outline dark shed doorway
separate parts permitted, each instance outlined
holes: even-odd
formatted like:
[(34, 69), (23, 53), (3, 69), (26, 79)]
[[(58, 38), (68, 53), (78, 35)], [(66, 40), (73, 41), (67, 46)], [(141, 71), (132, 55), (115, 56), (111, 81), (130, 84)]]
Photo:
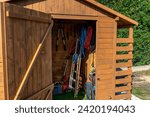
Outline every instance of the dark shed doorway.
[[(96, 21), (82, 20), (54, 20), (54, 24), (52, 32), (52, 73), (53, 83), (55, 84), (53, 92), (53, 98), (54, 100), (61, 99), (67, 100), (78, 99), (86, 99), (86, 85), (85, 87), (86, 82), (90, 82), (89, 77), (89, 76), (91, 72), (95, 73), (96, 72), (91, 70), (95, 70), (95, 65), (96, 65), (95, 61), (96, 37)], [(81, 54), (81, 60), (77, 61), (75, 59), (78, 55), (78, 59)], [(86, 33), (85, 37), (80, 37), (83, 36), (83, 31), (84, 29)], [(87, 36), (91, 36), (91, 40), (90, 38), (87, 42)], [(89, 27), (91, 27), (92, 32), (90, 31), (88, 32)], [(81, 38), (85, 38), (83, 42), (81, 42)], [(71, 82), (71, 77), (73, 78)], [(82, 47), (80, 46), (83, 45)]]

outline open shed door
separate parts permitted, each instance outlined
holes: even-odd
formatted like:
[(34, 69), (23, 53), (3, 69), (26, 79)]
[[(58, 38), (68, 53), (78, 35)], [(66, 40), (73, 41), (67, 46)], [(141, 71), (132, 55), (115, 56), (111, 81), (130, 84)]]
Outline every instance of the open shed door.
[(52, 68), (51, 35), (51, 31), (53, 23), (53, 22), (50, 15), (48, 14), (32, 10), (27, 9), (22, 7), (4, 3), (0, 3), (1, 7), (2, 22), (3, 36), (3, 40), (2, 38), (3, 44), (3, 62), (4, 66), (5, 94), (5, 99), (52, 99), (52, 91), (53, 87), (52, 78)]

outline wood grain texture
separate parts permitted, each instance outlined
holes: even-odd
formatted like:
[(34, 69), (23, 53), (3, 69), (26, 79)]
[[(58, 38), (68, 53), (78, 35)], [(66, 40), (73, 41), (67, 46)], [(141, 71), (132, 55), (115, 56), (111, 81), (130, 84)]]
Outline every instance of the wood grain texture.
[(117, 38), (117, 43), (133, 43), (133, 38)]
[[(116, 55), (116, 60), (120, 60), (124, 59), (128, 60), (127, 62), (123, 61), (117, 62), (116, 64), (116, 68), (120, 69), (120, 71), (116, 71), (116, 86), (119, 85), (121, 85), (120, 87), (116, 87), (115, 90), (115, 92), (119, 92), (120, 95), (116, 95), (115, 98), (116, 99), (131, 99), (131, 92), (132, 88), (131, 84), (132, 80), (132, 62), (133, 56), (132, 52), (133, 48), (133, 27), (128, 27), (129, 33), (128, 38), (117, 38), (116, 41), (117, 39), (116, 45), (118, 44), (122, 44), (123, 43), (128, 44), (128, 46), (122, 46), (124, 45), (116, 46), (116, 51), (116, 52), (120, 51), (124, 51), (128, 52), (128, 54), (124, 54), (118, 53)], [(127, 91), (127, 94), (123, 94), (125, 90), (126, 93)], [(121, 68), (127, 68), (127, 70), (123, 69)], [(122, 86), (122, 84), (127, 84), (125, 85)]]
[(115, 92), (119, 92), (131, 90), (131, 85), (128, 83), (130, 85), (118, 87), (115, 88)]
[(133, 62), (130, 61), (126, 62), (116, 63), (116, 68), (131, 67), (132, 67), (132, 63)]
[(130, 83), (132, 82), (132, 78), (129, 76), (126, 77), (121, 79), (116, 79), (115, 83), (116, 81), (116, 85), (117, 84)]
[(8, 89), (7, 91), (8, 87), (7, 83), (8, 79), (7, 70), (6, 71), (7, 67), (7, 62), (6, 55), (7, 57), (6, 48), (7, 48), (6, 43), (6, 33), (5, 28), (6, 30), (5, 15), (5, 11), (4, 13), (5, 8), (3, 3), (0, 3), (0, 93), (1, 91), (0, 95), (0, 99), (8, 99)]
[[(117, 38), (117, 24), (120, 21), (116, 21), (114, 16), (104, 12), (90, 4), (87, 3), (91, 0), (78, 1), (80, 0), (43, 0), (39, 2), (35, 0), (29, 0), (20, 2), (13, 2), (16, 4), (21, 5), (27, 8), (32, 9), (39, 11), (45, 12), (46, 13), (37, 12), (12, 5), (7, 5), (7, 13), (6, 26), (7, 36), (6, 41), (8, 45), (7, 50), (8, 70), (9, 99), (13, 99), (13, 98), (24, 75), (40, 42), (43, 37), (48, 25), (51, 21), (51, 17), (44, 13), (52, 14), (54, 19), (69, 19), (69, 21), (72, 19), (80, 21), (87, 20), (92, 20), (97, 21), (96, 28), (96, 78), (96, 99), (120, 99), (129, 98), (130, 94), (123, 94), (120, 96), (116, 96), (115, 93), (117, 91), (123, 92), (125, 88), (129, 93), (131, 89), (131, 84), (129, 87), (125, 87), (115, 88), (115, 85), (121, 83), (131, 83), (132, 68), (131, 70), (133, 54), (132, 56), (133, 46), (133, 29), (131, 26), (129, 29), (129, 38)], [(59, 51), (56, 52), (55, 48), (56, 42), (55, 42), (57, 35), (57, 29), (53, 29), (54, 36), (48, 35), (49, 39), (45, 42), (40, 54), (35, 64), (27, 82), (27, 84), (22, 92), (20, 99), (24, 99), (31, 96), (53, 82), (61, 81), (62, 77), (63, 66), (67, 52), (64, 52), (61, 38), (59, 41)], [(52, 97), (52, 94), (48, 94), (49, 91), (47, 91), (32, 98), (33, 99), (45, 99), (46, 95)], [(76, 23), (71, 26), (67, 26), (65, 30), (69, 30), (71, 37), (68, 38), (74, 38), (73, 34), (75, 30), (69, 27), (75, 27)], [(88, 69), (86, 72), (88, 76), (90, 69), (91, 60), (89, 58), (87, 67)], [(130, 54), (124, 55), (115, 53), (119, 51), (126, 51)], [(126, 66), (129, 70), (116, 71), (116, 68), (121, 68)], [(128, 62), (116, 63), (116, 60), (120, 60), (122, 59), (128, 59)], [(129, 78), (116, 79), (116, 77), (125, 75)], [(115, 46), (121, 43), (128, 43), (128, 46)], [(134, 23), (137, 23), (129, 19), (127, 19)], [(68, 39), (66, 43), (70, 43)], [(71, 59), (68, 63), (71, 64)], [(121, 17), (120, 14), (116, 13)], [(53, 40), (50, 39), (53, 37)], [(69, 47), (69, 44), (66, 46)], [(70, 72), (68, 69), (68, 73)], [(103, 6), (100, 7), (104, 8)], [(67, 67), (70, 68), (71, 66)]]
[[(58, 1), (54, 0), (45, 0), (38, 2), (35, 0), (28, 1), (30, 0), (26, 1), (18, 2), (15, 1), (10, 3), (12, 3), (17, 4), (23, 6), (27, 8), (33, 9), (39, 11), (46, 12), (44, 13), (59, 14), (75, 15), (79, 15), (82, 16), (80, 15), (95, 16), (106, 16), (106, 14), (101, 13), (100, 11), (93, 6), (90, 5), (85, 2), (76, 0), (56, 0)], [(35, 7), (32, 7), (33, 6)]]
[[(6, 23), (6, 28), (5, 30), (7, 35), (6, 40), (7, 48), (6, 53), (7, 51), (7, 57), (8, 63), (7, 61), (8, 67), (8, 81), (9, 99), (13, 99), (16, 93), (20, 83), (22, 83), (22, 79), (24, 76), (26, 72), (27, 68), (28, 68), (35, 53), (37, 48), (41, 42), (51, 21), (51, 16), (48, 14), (46, 14), (39, 12), (27, 9), (13, 5), (7, 4), (6, 3), (4, 7), (7, 9), (7, 12), (11, 12), (15, 16), (17, 13), (17, 17), (13, 16), (13, 17), (7, 14)], [(29, 80), (27, 80), (23, 90), (21, 90), (19, 99), (24, 99), (29, 96), (45, 87), (46, 85), (51, 84), (52, 84), (51, 61), (52, 61), (51, 57), (51, 35), (50, 37), (51, 30), (49, 30), (49, 32), (46, 37), (46, 42), (44, 42), (44, 48), (42, 48), (42, 52), (40, 52), (38, 59), (35, 63), (33, 69), (29, 75)], [(19, 15), (23, 13), (29, 17), (23, 18)], [(35, 21), (37, 19), (31, 20), (31, 18), (35, 17), (38, 19), (39, 16), (39, 20)], [(43, 99), (39, 97), (41, 96), (34, 98), (37, 99)], [(43, 19), (50, 19), (45, 22), (45, 20), (40, 20)], [(45, 96), (47, 93), (46, 91)], [(6, 12), (5, 9), (4, 12)]]
[(127, 46), (118, 46), (116, 47), (116, 51), (133, 51), (133, 46), (131, 45)]
[[(115, 27), (116, 27), (115, 21), (110, 18), (106, 17), (108, 18), (103, 17), (99, 17), (99, 19), (97, 23), (97, 32), (96, 37), (97, 35), (96, 46), (96, 79), (97, 77), (96, 84), (96, 99), (100, 100), (100, 99), (104, 100), (103, 99), (109, 100), (114, 98), (115, 84), (115, 75), (114, 77), (115, 71), (114, 67), (115, 61), (114, 62), (115, 45), (114, 47), (115, 43), (114, 42), (116, 37), (116, 33), (112, 33), (116, 31)], [(107, 30), (108, 28), (108, 32)]]
[(4, 99), (4, 84), (3, 77), (4, 79), (3, 74), (3, 59), (2, 55), (3, 57), (2, 52), (2, 41), (3, 37), (2, 32), (2, 16), (3, 18), (2, 11), (3, 13), (2, 9), (2, 5), (0, 2), (0, 100)]

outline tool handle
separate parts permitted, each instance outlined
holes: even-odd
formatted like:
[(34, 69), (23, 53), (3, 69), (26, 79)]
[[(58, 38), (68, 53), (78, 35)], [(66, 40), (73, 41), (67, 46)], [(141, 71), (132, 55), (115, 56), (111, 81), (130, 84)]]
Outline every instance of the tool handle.
[(68, 63), (68, 59), (67, 59), (65, 67), (65, 70), (63, 75), (65, 76), (66, 74)]
[(57, 36), (56, 47), (56, 51), (58, 51), (58, 50), (59, 38)]
[(65, 52), (67, 50), (66, 47), (66, 42), (64, 38), (62, 38), (64, 48)]
[(77, 53), (78, 45), (79, 39), (77, 39), (76, 44), (75, 53)]

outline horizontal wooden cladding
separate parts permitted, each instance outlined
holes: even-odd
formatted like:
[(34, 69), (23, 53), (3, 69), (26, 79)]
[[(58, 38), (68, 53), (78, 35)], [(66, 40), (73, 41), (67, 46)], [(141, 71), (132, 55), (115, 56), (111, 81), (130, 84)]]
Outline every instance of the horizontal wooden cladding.
[(130, 61), (126, 62), (116, 63), (116, 68), (127, 67), (132, 67), (132, 63), (133, 62)]
[(50, 21), (51, 18), (44, 18), (36, 16), (31, 16), (24, 14), (19, 14), (11, 12), (12, 11), (7, 11), (7, 14), (6, 14), (8, 17), (20, 19), (26, 20), (30, 21), (28, 20), (33, 21), (47, 23), (51, 23), (51, 19)]
[(128, 83), (132, 82), (132, 80), (131, 76), (128, 76), (128, 77), (120, 79), (116, 79), (115, 82), (117, 84)]
[(98, 24), (98, 28), (114, 28), (115, 24), (114, 22), (101, 22)]
[(111, 44), (98, 44), (100, 45), (96, 48), (101, 49), (113, 49), (113, 45)]
[(103, 33), (114, 33), (115, 32), (114, 28), (110, 27), (111, 28), (103, 27), (99, 27), (98, 30), (98, 32)]
[(116, 71), (116, 76), (119, 76), (130, 75), (132, 74), (132, 70), (124, 70), (122, 71)]
[(110, 22), (108, 23), (114, 23), (115, 21), (115, 19), (107, 16), (101, 16), (97, 18), (100, 20), (97, 20), (101, 23), (102, 22), (108, 22), (106, 23)]
[(97, 58), (97, 60), (106, 59), (113, 59), (113, 57), (114, 59), (113, 54), (100, 54), (96, 56)]
[(111, 80), (99, 80), (95, 81), (97, 82), (96, 88), (99, 89), (108, 89), (106, 88), (110, 89), (115, 86), (114, 85), (112, 78)]
[(86, 16), (82, 15), (83, 16), (79, 15), (65, 15), (61, 14), (63, 15), (59, 14), (61, 15), (56, 14), (52, 14), (52, 18), (55, 19), (68, 19), (81, 20), (94, 20), (94, 21), (98, 20), (98, 17), (94, 16), (88, 16), (84, 15)]
[(96, 94), (96, 99), (103, 100), (109, 100), (113, 99), (114, 90), (112, 88), (108, 89), (108, 88), (101, 91), (97, 91)]
[(98, 41), (100, 39), (113, 39), (114, 37), (113, 33), (104, 33), (98, 32), (97, 37)]
[(116, 47), (116, 51), (133, 51), (133, 46), (129, 46), (131, 45), (127, 46), (118, 46)]
[(130, 83), (126, 86), (116, 87), (115, 90), (115, 92), (119, 92), (132, 90), (131, 89), (131, 84)]
[(97, 72), (97, 76), (104, 74), (113, 74), (114, 72), (114, 70), (113, 69), (109, 69), (103, 70), (97, 68), (98, 74)]
[(113, 58), (113, 54), (100, 54), (96, 56), (98, 59), (109, 59)]
[(96, 58), (96, 63), (98, 68), (99, 65), (112, 64), (113, 64), (113, 62), (112, 58), (110, 59), (102, 59)]
[(117, 100), (126, 99), (130, 99), (131, 98), (131, 94), (129, 90), (127, 94), (125, 94), (115, 95), (114, 99)]
[(127, 59), (133, 59), (133, 54), (119, 54), (121, 55), (116, 55), (116, 60)]
[(117, 38), (116, 42), (119, 43), (133, 43), (133, 38)]
[(97, 69), (112, 69), (113, 67), (113, 65), (111, 64), (106, 64), (104, 65), (98, 65)]
[(102, 74), (98, 74), (97, 73), (96, 78), (99, 78), (101, 80), (112, 80), (114, 76), (112, 75), (114, 74), (104, 74), (100, 75)]
[(99, 90), (104, 90), (108, 88), (112, 89), (111, 88), (115, 85), (112, 83), (107, 83), (103, 85), (100, 85), (103, 83), (97, 83), (96, 87), (98, 91)]
[(105, 39), (99, 38), (97, 41), (97, 43), (98, 45), (103, 44), (113, 44), (113, 39)]
[(112, 49), (104, 48), (106, 49), (97, 49), (99, 55), (100, 54), (111, 54), (115, 51)]

